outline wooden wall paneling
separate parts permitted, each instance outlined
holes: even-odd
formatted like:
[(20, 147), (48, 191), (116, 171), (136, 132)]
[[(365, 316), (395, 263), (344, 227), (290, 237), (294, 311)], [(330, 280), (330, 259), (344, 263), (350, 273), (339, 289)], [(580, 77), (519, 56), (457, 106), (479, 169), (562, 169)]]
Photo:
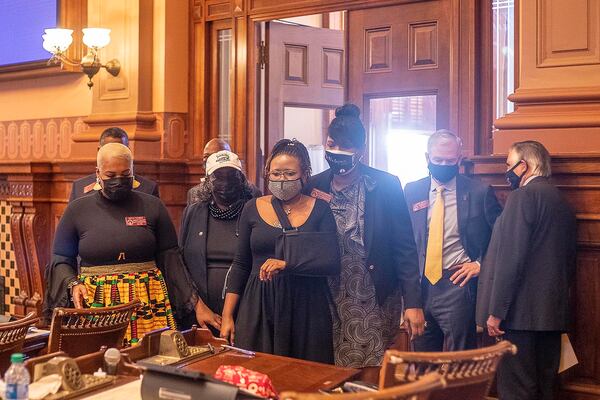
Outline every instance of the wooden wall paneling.
[[(255, 65), (253, 39), (249, 34), (253, 24), (246, 14), (247, 10), (243, 9), (244, 14), (238, 13), (239, 16), (235, 17), (233, 22), (234, 46), (234, 89), (232, 92), (233, 103), (232, 112), (233, 123), (230, 125), (233, 127), (232, 134), (235, 151), (242, 156), (246, 164), (247, 171), (253, 171), (256, 169), (257, 147), (258, 142), (254, 136), (250, 137), (248, 120), (250, 114), (254, 120), (256, 116), (255, 111), (250, 107), (253, 97), (248, 94), (252, 93), (249, 89), (249, 75), (254, 73)], [(250, 174), (251, 179), (256, 183), (256, 178)]]
[[(542, 68), (549, 67), (600, 64), (600, 2), (587, 0), (572, 0), (565, 2), (554, 0), (537, 0), (538, 39), (537, 58), (537, 66)], [(560, 19), (562, 23), (555, 23)]]
[[(515, 92), (508, 97), (515, 105), (515, 111), (495, 121), (493, 152), (500, 153), (513, 142), (527, 139), (542, 141), (551, 153), (569, 153), (573, 154), (597, 150), (600, 146), (598, 135), (600, 131), (600, 63), (595, 55), (599, 46), (600, 22), (600, 1), (575, 1), (566, 3), (549, 1), (516, 1), (515, 6), (515, 34), (519, 39), (515, 44)], [(565, 141), (567, 135), (571, 140)]]
[(192, 148), (192, 158), (201, 160), (203, 151), (204, 144), (207, 140), (208, 134), (208, 83), (209, 76), (206, 71), (206, 67), (208, 64), (208, 55), (207, 51), (208, 47), (207, 28), (204, 18), (204, 1), (200, 0), (191, 0), (191, 32), (190, 44), (193, 50), (193, 55), (190, 59), (190, 71), (191, 77), (190, 82), (191, 86), (190, 91), (190, 112)]
[(437, 21), (432, 21), (423, 23), (413, 23), (409, 24), (409, 70), (438, 68), (438, 32)]
[(208, 0), (205, 2), (206, 14), (206, 21), (220, 20), (224, 19), (231, 18), (233, 14), (233, 8), (232, 1), (228, 0)]
[(322, 85), (326, 87), (344, 87), (344, 78), (345, 74), (344, 70), (345, 64), (344, 50), (339, 49), (323, 48), (322, 51), (322, 57), (323, 73), (322, 71), (323, 80)]
[(284, 44), (285, 51), (284, 80), (288, 84), (299, 84), (304, 85), (308, 84), (308, 48), (304, 45)]
[(375, 73), (388, 72), (392, 71), (392, 26), (385, 26), (383, 27), (365, 29), (365, 53), (364, 57), (365, 61), (365, 72), (370, 73)]
[(492, 153), (492, 136), (494, 115), (493, 88), (493, 50), (491, 44), (493, 41), (493, 29), (492, 0), (484, 0), (476, 3), (476, 12), (478, 11), (479, 18), (475, 28), (476, 30), (476, 46), (479, 50), (479, 56), (476, 62), (476, 69), (478, 77), (474, 83), (478, 101), (476, 103), (476, 131), (479, 133), (475, 135), (474, 152), (475, 155), (487, 155)]
[(478, 93), (475, 83), (479, 78), (477, 67), (477, 62), (480, 57), (480, 52), (476, 40), (478, 19), (477, 5), (481, 0), (453, 0), (451, 8), (458, 10), (459, 14), (455, 24), (459, 31), (453, 35), (457, 38), (456, 47), (453, 53), (457, 55), (458, 61), (456, 75), (452, 75), (451, 79), (457, 83), (455, 90), (457, 108), (452, 113), (458, 116), (457, 125), (451, 125), (463, 140), (464, 151), (466, 155), (470, 156), (474, 155), (477, 141), (476, 137), (482, 133), (477, 130), (477, 113)]
[(295, 16), (325, 13), (346, 10), (380, 7), (426, 1), (432, 0), (333, 0), (329, 1), (325, 0), (291, 0), (283, 2), (276, 0), (246, 0), (249, 2), (248, 9), (248, 14), (258, 20), (264, 20), (291, 17)]
[[(245, 146), (243, 154), (246, 158), (246, 173), (250, 180), (256, 184), (259, 188), (263, 187), (262, 171), (263, 157), (261, 146), (265, 144), (260, 142), (259, 132), (260, 130), (260, 120), (258, 113), (260, 108), (261, 90), (260, 76), (262, 71), (259, 64), (261, 37), (261, 30), (257, 26), (258, 22), (247, 16), (247, 23), (246, 27), (248, 47), (246, 51), (247, 57), (246, 61), (247, 69), (247, 93), (244, 95), (247, 106), (244, 116), (244, 110), (237, 110), (235, 114), (236, 118), (236, 126), (245, 121), (245, 134), (243, 139)], [(239, 93), (236, 92), (236, 101), (241, 102), (242, 99), (238, 99)], [(268, 80), (265, 84), (265, 92), (268, 92)], [(268, 120), (265, 115), (266, 124)]]

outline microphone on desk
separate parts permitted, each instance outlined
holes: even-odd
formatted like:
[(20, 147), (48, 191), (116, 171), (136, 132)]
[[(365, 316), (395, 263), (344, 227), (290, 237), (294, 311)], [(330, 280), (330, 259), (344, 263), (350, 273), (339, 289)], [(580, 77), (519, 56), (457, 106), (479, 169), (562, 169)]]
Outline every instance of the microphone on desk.
[(115, 348), (108, 348), (104, 354), (104, 358), (105, 368), (108, 375), (116, 375), (118, 365), (120, 361), (121, 357), (119, 350)]

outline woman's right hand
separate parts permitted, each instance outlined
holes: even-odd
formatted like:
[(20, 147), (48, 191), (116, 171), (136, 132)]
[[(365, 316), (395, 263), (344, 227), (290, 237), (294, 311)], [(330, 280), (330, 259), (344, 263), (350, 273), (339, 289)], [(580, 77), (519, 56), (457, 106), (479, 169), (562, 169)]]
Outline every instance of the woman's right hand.
[(207, 306), (203, 302), (199, 300), (196, 306), (195, 312), (197, 321), (201, 327), (206, 329), (207, 325), (211, 325), (216, 329), (221, 329), (221, 316), (215, 313)]
[(220, 337), (227, 340), (232, 345), (234, 344), (235, 332), (235, 326), (234, 321), (232, 316), (223, 316), (222, 320), (220, 333)]
[(73, 286), (71, 290), (71, 295), (75, 308), (79, 309), (83, 309), (84, 307), (85, 301), (88, 297), (88, 293), (85, 285), (83, 284), (78, 284), (74, 286)]

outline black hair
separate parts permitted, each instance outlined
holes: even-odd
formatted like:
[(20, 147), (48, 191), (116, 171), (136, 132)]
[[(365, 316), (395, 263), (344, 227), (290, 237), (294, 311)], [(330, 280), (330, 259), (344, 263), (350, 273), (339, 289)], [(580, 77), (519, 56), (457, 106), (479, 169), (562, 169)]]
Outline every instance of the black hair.
[(311, 176), (312, 171), (310, 159), (308, 151), (304, 144), (294, 138), (295, 139), (282, 139), (275, 144), (265, 164), (265, 169), (264, 174), (267, 179), (270, 171), (270, 166), (273, 158), (283, 154), (292, 156), (299, 160), (302, 174), (307, 177)]
[(350, 147), (360, 149), (364, 148), (366, 144), (366, 136), (365, 129), (359, 117), (360, 115), (360, 109), (355, 105), (351, 103), (348, 103), (335, 110), (335, 117), (328, 127), (328, 135), (339, 145), (343, 147)]
[(100, 146), (104, 145), (105, 140), (109, 137), (113, 138), (120, 139), (125, 146), (129, 146), (129, 139), (127, 133), (122, 128), (116, 127), (111, 127), (104, 130), (101, 135), (99, 141)]

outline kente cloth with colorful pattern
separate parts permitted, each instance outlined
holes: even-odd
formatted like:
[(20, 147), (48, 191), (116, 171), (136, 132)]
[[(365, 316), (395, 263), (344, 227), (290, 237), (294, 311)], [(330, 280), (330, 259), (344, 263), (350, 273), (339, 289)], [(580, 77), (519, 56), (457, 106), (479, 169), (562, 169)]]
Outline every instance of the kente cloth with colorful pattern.
[(136, 299), (140, 299), (142, 306), (133, 314), (125, 336), (124, 345), (132, 345), (138, 343), (144, 335), (154, 330), (166, 327), (177, 329), (163, 276), (159, 269), (155, 268), (147, 271), (131, 273), (79, 276), (79, 280), (84, 284), (88, 292), (87, 306), (91, 308), (114, 306), (125, 304)]

